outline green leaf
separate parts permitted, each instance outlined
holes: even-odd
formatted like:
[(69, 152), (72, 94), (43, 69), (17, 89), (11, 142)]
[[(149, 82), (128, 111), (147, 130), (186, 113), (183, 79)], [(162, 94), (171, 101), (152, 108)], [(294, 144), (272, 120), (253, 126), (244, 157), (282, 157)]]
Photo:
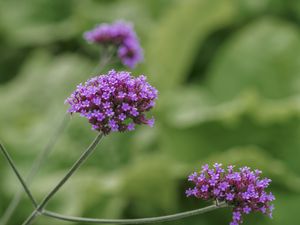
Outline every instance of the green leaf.
[(222, 48), (210, 67), (207, 77), (207, 85), (215, 96), (221, 100), (229, 100), (246, 90), (256, 90), (261, 95), (270, 98), (275, 98), (287, 97), (299, 92), (300, 76), (300, 32), (296, 27), (289, 23), (276, 19), (267, 18), (253, 22), (236, 33), (230, 39)]
[(209, 33), (227, 24), (232, 21), (234, 14), (234, 5), (232, 1), (216, 0), (190, 0), (186, 1), (181, 1), (175, 6), (168, 11), (157, 28), (153, 32), (151, 39), (145, 50), (146, 56), (148, 73), (159, 88), (168, 88), (178, 86), (185, 78), (195, 56), (197, 47), (202, 43)]
[(163, 106), (163, 120), (171, 126), (182, 129), (199, 125), (206, 122), (215, 121), (230, 125), (241, 119), (246, 115), (250, 117), (256, 123), (262, 125), (268, 125), (276, 123), (283, 123), (292, 119), (300, 117), (300, 95), (297, 95), (285, 98), (277, 99), (270, 99), (260, 96), (255, 90), (243, 92), (238, 96), (232, 100), (217, 104), (217, 102), (211, 94), (203, 88), (199, 88), (191, 86), (187, 88), (181, 88), (180, 91), (170, 92), (163, 97), (161, 105)]
[(129, 215), (138, 216), (153, 216), (163, 212), (169, 213), (177, 208), (176, 184), (173, 178), (171, 168), (171, 161), (167, 158), (160, 156), (147, 156), (146, 158), (142, 158), (137, 161), (131, 166), (123, 172), (124, 180), (122, 195), (127, 198), (128, 202), (130, 203), (128, 211)]

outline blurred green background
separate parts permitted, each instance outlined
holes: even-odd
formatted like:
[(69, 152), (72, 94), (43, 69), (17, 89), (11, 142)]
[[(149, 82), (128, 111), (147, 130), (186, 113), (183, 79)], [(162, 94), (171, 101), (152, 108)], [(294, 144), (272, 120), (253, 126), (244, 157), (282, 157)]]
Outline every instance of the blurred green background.
[[(293, 225), (299, 222), (300, 187), (300, 2), (296, 0), (122, 0), (116, 1), (78, 0), (0, 0), (0, 137), (12, 155), (24, 175), (28, 172), (35, 157), (45, 145), (62, 119), (67, 107), (63, 102), (77, 84), (96, 74), (95, 67), (98, 62), (98, 47), (85, 43), (81, 34), (98, 23), (124, 19), (134, 23), (145, 53), (145, 61), (132, 74), (147, 74), (150, 82), (160, 90), (159, 102), (153, 113), (156, 119), (155, 128), (141, 127), (130, 133), (109, 135), (98, 147), (94, 154), (49, 204), (48, 209), (71, 215), (104, 218), (136, 218), (168, 214), (201, 207), (210, 203), (184, 197), (185, 189), (190, 185), (187, 181), (188, 174), (199, 169), (203, 163), (221, 162), (227, 164), (246, 165), (263, 170), (265, 175), (273, 178), (271, 189), (276, 196), (274, 216), (273, 221), (259, 214), (246, 216), (244, 224), (273, 225)], [(36, 197), (40, 200), (62, 176), (96, 134), (91, 129), (85, 119), (75, 116), (55, 147), (49, 159), (39, 172), (31, 187)], [(0, 216), (4, 211), (13, 194), (21, 187), (2, 156), (0, 162)], [(221, 209), (210, 213), (166, 224), (198, 225), (229, 224), (231, 214), (229, 209)], [(9, 225), (19, 225), (33, 209), (25, 195)], [(34, 224), (70, 224), (40, 217)]]

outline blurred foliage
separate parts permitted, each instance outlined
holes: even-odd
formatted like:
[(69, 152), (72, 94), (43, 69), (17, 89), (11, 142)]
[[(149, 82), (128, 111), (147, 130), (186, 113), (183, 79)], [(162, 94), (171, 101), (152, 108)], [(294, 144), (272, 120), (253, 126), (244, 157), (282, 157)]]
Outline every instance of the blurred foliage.
[[(133, 74), (145, 73), (159, 89), (160, 97), (154, 113), (157, 122), (155, 128), (141, 127), (133, 133), (109, 135), (99, 146), (96, 152), (51, 202), (47, 208), (70, 215), (112, 218), (133, 218), (161, 215), (195, 208), (208, 204), (202, 201), (185, 198), (184, 191), (188, 186), (187, 175), (207, 162), (231, 163), (259, 168), (274, 181), (271, 189), (276, 195), (274, 219), (270, 220), (260, 215), (252, 215), (246, 218), (244, 224), (276, 225), (296, 223), (300, 196), (300, 2), (291, 0), (125, 0), (106, 1), (94, 0), (30, 0), (26, 1), (2, 0), (0, 10), (0, 136), (16, 161), (23, 174), (27, 173), (33, 160), (56, 129), (67, 108), (63, 103), (75, 86), (97, 72), (98, 48), (82, 41), (82, 33), (96, 24), (119, 19), (125, 19), (133, 22), (145, 51), (145, 62)], [(32, 184), (33, 193), (39, 200), (53, 186), (93, 138), (95, 134), (84, 119), (75, 117), (56, 145), (55, 150)], [(19, 185), (5, 161), (1, 157), (0, 170), (1, 181), (0, 190), (0, 215), (4, 210), (14, 193), (19, 189)], [(231, 216), (227, 208), (218, 211), (168, 224), (228, 224)], [(10, 224), (15, 225), (20, 224), (32, 209), (25, 195), (23, 201)], [(50, 218), (40, 218), (35, 224), (54, 224)], [(67, 224), (56, 220), (55, 224)]]

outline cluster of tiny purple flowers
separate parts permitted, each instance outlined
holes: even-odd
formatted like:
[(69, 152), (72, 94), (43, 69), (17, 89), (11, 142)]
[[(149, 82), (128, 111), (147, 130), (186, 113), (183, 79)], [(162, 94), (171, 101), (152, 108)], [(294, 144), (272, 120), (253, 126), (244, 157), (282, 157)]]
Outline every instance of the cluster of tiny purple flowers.
[(200, 173), (195, 172), (189, 176), (188, 180), (194, 183), (195, 185), (194, 189), (189, 188), (186, 192), (186, 195), (206, 200), (215, 200), (220, 202), (224, 202), (233, 207), (233, 217), (230, 225), (237, 225), (243, 222), (242, 219), (242, 214), (248, 214), (251, 212), (261, 212), (272, 217), (273, 206), (271, 203), (275, 198), (271, 192), (267, 193), (265, 190), (269, 185), (271, 181), (270, 179), (266, 178), (261, 179), (260, 176), (262, 172), (258, 170), (251, 171), (249, 167), (241, 167), (238, 171), (234, 171), (234, 166), (230, 165), (225, 169), (222, 168), (222, 164), (215, 163), (212, 169), (207, 164), (203, 166)]
[(154, 124), (154, 118), (148, 119), (146, 118), (145, 113), (153, 107), (157, 98), (158, 91), (147, 82), (145, 76), (134, 77), (128, 72), (116, 72), (115, 70), (111, 70), (107, 75), (102, 75), (89, 79), (84, 85), (79, 84), (76, 89), (66, 101), (71, 106), (68, 111), (72, 114), (75, 113), (80, 113), (80, 115), (87, 118), (92, 125), (92, 129), (103, 132), (106, 135), (112, 132), (121, 132), (134, 130), (136, 124), (148, 124), (151, 128)]
[(136, 34), (133, 28), (132, 24), (122, 21), (118, 21), (109, 25), (105, 23), (97, 26), (93, 29), (84, 33), (84, 37), (87, 41), (91, 43), (95, 43), (107, 46), (108, 45), (113, 45), (117, 47), (117, 54), (123, 64), (133, 69), (137, 64), (143, 60), (143, 52)]

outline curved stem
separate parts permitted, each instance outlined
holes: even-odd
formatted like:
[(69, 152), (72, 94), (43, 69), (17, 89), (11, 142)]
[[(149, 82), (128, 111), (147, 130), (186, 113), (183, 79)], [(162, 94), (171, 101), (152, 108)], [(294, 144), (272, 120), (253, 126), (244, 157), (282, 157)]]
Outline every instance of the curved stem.
[(56, 131), (45, 147), (40, 153), (34, 162), (26, 179), (27, 182), (30, 182), (37, 173), (40, 167), (41, 167), (45, 160), (49, 155), (55, 144), (67, 126), (68, 123), (70, 119), (70, 117), (68, 113), (66, 113), (63, 119), (58, 127)]
[(21, 175), (18, 171), (18, 170), (15, 165), (12, 159), (9, 154), (1, 143), (0, 144), (0, 148), (4, 156), (13, 170), (21, 184), (26, 193), (31, 201), (36, 208), (38, 205), (26, 184), (26, 183), (23, 179)]
[[(28, 185), (29, 184), (30, 184), (33, 178), (37, 173), (39, 169), (48, 157), (60, 136), (67, 126), (69, 122), (69, 118), (70, 118), (68, 114), (66, 114), (64, 118), (58, 127), (56, 131), (45, 147), (39, 154), (35, 161), (34, 161), (29, 173), (26, 177), (25, 179)], [(13, 197), (13, 198), (6, 209), (4, 213), (0, 219), (0, 225), (6, 225), (10, 219), (17, 208), (21, 200), (22, 196), (22, 190), (19, 190)], [(101, 55), (99, 64), (92, 70), (92, 73), (98, 72), (98, 73), (102, 71), (105, 67), (105, 66), (111, 62), (112, 58), (112, 54), (108, 54), (105, 50)]]
[(103, 48), (102, 50), (101, 48), (100, 55), (100, 59), (98, 65), (93, 69), (92, 74), (97, 73), (101, 73), (105, 68), (108, 64), (113, 62), (112, 57), (113, 59), (114, 53), (108, 48)]
[(104, 135), (101, 133), (97, 135), (97, 136), (88, 148), (83, 152), (79, 158), (73, 165), (69, 171), (67, 173), (59, 182), (45, 197), (23, 224), (24, 225), (28, 225), (32, 223), (38, 214), (40, 214), (49, 201), (65, 183), (74, 173), (88, 157), (95, 149), (98, 144), (103, 137)]
[(101, 58), (101, 59), (99, 63), (99, 67), (101, 69), (97, 72), (101, 72), (105, 67), (111, 59), (112, 57), (112, 55), (111, 54), (107, 54), (107, 53), (102, 57)]
[[(28, 175), (27, 175), (25, 179), (27, 184), (30, 184), (33, 178), (37, 173), (39, 169), (48, 157), (55, 144), (66, 127), (68, 123), (70, 118), (68, 114), (66, 114), (53, 136), (52, 136), (47, 144), (44, 149), (40, 152), (38, 156), (33, 163), (33, 164)], [(22, 197), (22, 190), (19, 190), (14, 196), (12, 200), (6, 209), (0, 221), (0, 225), (4, 225), (7, 224), (16, 209), (20, 202)]]
[(72, 222), (88, 223), (101, 224), (141, 224), (154, 223), (170, 221), (177, 220), (201, 214), (221, 208), (225, 207), (228, 205), (226, 203), (222, 203), (219, 205), (213, 205), (206, 207), (194, 210), (163, 216), (158, 217), (154, 217), (135, 219), (105, 219), (89, 218), (79, 217), (67, 216), (56, 213), (49, 211), (46, 210), (41, 212), (42, 215), (60, 220), (62, 220)]
[(8, 153), (2, 144), (0, 142), (0, 148), (19, 180), (30, 199), (33, 203), (36, 208), (27, 219), (23, 224), (30, 225), (39, 214), (60, 220), (68, 221), (73, 222), (81, 222), (99, 224), (141, 224), (161, 222), (176, 220), (201, 214), (220, 208), (228, 206), (225, 202), (219, 203), (203, 208), (180, 213), (157, 217), (144, 218), (136, 219), (104, 219), (92, 218), (78, 217), (68, 216), (56, 213), (50, 211), (44, 210), (44, 208), (48, 202), (63, 185), (81, 165), (93, 151), (102, 138), (104, 134), (99, 134), (92, 143), (87, 149), (73, 165), (69, 171), (63, 178), (49, 193), (38, 206), (35, 200), (22, 177), (19, 173), (13, 161)]

